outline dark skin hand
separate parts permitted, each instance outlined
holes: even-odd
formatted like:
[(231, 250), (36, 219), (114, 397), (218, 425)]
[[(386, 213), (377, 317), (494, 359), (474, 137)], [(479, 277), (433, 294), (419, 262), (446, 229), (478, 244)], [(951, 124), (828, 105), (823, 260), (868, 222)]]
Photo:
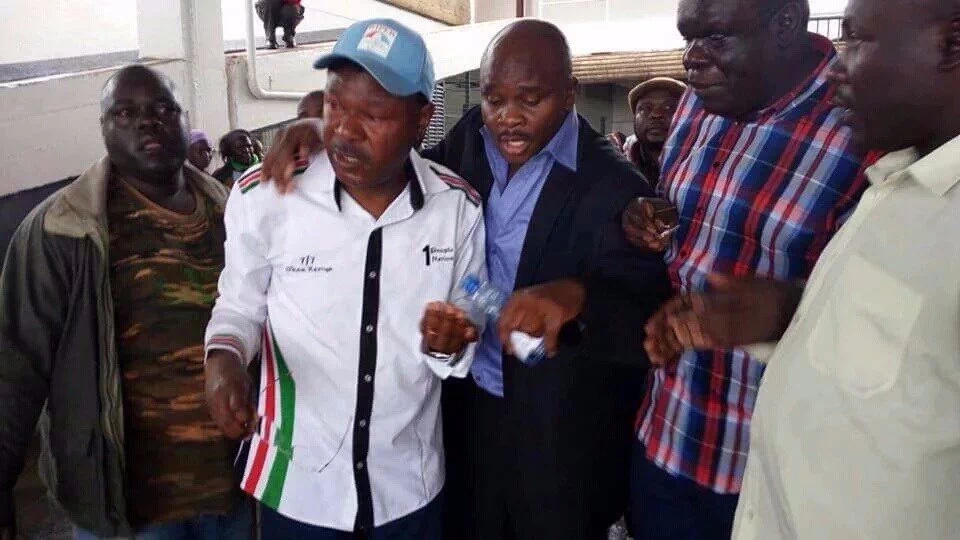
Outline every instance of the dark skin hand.
[(671, 368), (679, 359), (685, 348), (679, 341), (668, 321), (672, 315), (688, 309), (688, 297), (684, 295), (678, 295), (667, 302), (649, 319), (645, 327), (646, 336), (644, 346), (652, 366)]
[(622, 216), (622, 226), (628, 241), (635, 246), (655, 252), (665, 251), (672, 241), (673, 233), (670, 229), (676, 224), (662, 220), (662, 214), (657, 213), (657, 201), (662, 205), (670, 203), (662, 199), (642, 198), (635, 198), (629, 203)]
[(548, 357), (553, 357), (557, 353), (559, 333), (563, 326), (582, 312), (585, 300), (585, 289), (579, 281), (572, 279), (562, 279), (518, 290), (511, 296), (501, 313), (498, 324), (499, 337), (507, 353), (514, 354), (509, 337), (511, 332), (518, 331), (537, 337), (543, 337), (545, 349)]
[(226, 350), (213, 350), (205, 362), (205, 397), (211, 416), (226, 436), (232, 439), (242, 439), (254, 434), (257, 424), (257, 414), (250, 397), (252, 381), (238, 356)]
[(443, 302), (431, 302), (426, 307), (420, 326), (425, 346), (431, 351), (443, 354), (452, 355), (462, 352), (467, 345), (474, 342), (478, 339), (478, 330), (469, 319), (464, 311), (449, 303)]
[(321, 135), (322, 125), (318, 119), (304, 119), (292, 123), (284, 128), (283, 132), (270, 148), (263, 160), (262, 169), (262, 177), (264, 182), (273, 181), (280, 193), (287, 193), (293, 189), (294, 185), (293, 179), (297, 161), (321, 150), (323, 146)]
[(653, 364), (667, 367), (675, 362), (685, 349), (724, 349), (777, 340), (787, 328), (799, 304), (803, 289), (799, 283), (779, 281), (760, 277), (735, 278), (730, 276), (712, 275), (707, 278), (712, 290), (708, 292), (677, 296), (662, 307), (648, 322), (646, 328), (648, 335), (645, 346)]

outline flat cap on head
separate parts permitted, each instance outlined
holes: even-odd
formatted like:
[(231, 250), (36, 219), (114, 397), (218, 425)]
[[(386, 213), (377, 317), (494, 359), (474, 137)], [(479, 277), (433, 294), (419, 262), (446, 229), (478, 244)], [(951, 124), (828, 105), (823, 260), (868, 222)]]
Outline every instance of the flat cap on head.
[(669, 77), (655, 77), (637, 85), (628, 93), (628, 103), (631, 111), (635, 111), (637, 103), (643, 96), (653, 91), (660, 90), (666, 91), (678, 98), (686, 91), (687, 87), (685, 83)]

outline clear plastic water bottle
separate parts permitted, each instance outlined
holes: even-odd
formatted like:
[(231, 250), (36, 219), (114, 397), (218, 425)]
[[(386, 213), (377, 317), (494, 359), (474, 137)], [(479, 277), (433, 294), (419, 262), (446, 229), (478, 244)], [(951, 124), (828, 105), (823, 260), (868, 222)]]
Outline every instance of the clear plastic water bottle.
[[(471, 274), (464, 277), (460, 285), (461, 289), (465, 292), (472, 311), (483, 318), (490, 324), (494, 323), (498, 318), (502, 309), (508, 298), (506, 294), (488, 282), (483, 281), (475, 275)], [(534, 337), (519, 331), (513, 331), (510, 335), (510, 343), (517, 358), (527, 366), (536, 366), (545, 358), (546, 354), (543, 338)]]

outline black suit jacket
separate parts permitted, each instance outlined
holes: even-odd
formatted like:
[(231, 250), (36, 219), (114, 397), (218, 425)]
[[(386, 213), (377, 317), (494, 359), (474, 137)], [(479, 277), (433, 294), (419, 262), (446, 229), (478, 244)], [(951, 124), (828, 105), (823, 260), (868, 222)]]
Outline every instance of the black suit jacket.
[[(652, 195), (652, 188), (636, 169), (581, 117), (576, 173), (556, 163), (550, 173), (533, 212), (522, 251), (515, 286), (521, 288), (563, 278), (579, 278), (586, 286), (586, 304), (580, 320), (584, 328), (583, 340), (575, 347), (562, 348), (556, 356), (531, 369), (513, 358), (504, 358), (505, 434), (515, 445), (523, 473), (517, 480), (536, 511), (554, 518), (556, 523), (587, 523), (579, 530), (590, 530), (588, 522), (610, 524), (623, 512), (627, 489), (628, 455), (633, 433), (633, 419), (638, 407), (648, 362), (642, 346), (644, 323), (670, 291), (661, 255), (642, 252), (627, 243), (620, 225), (621, 213), (632, 197)], [(424, 156), (452, 168), (488, 199), (494, 179), (485, 155), (479, 106), (468, 112), (438, 146), (424, 152)], [(444, 410), (445, 428), (449, 433), (461, 428), (455, 405)], [(554, 531), (565, 538), (581, 537), (575, 530)], [(447, 451), (449, 463), (456, 463), (455, 447)], [(548, 530), (541, 538), (554, 537)], [(448, 471), (455, 480), (458, 471)]]

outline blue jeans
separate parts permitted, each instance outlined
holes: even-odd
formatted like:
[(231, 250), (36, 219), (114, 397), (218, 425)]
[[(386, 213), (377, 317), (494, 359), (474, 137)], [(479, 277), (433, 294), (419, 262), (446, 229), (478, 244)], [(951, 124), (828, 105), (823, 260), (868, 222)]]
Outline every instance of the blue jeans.
[(731, 535), (738, 495), (717, 494), (688, 479), (671, 475), (647, 459), (645, 446), (636, 440), (631, 458), (630, 487), (630, 500), (628, 516), (632, 523), (632, 533), (636, 538), (646, 540), (728, 540)]
[[(251, 505), (249, 501), (244, 500), (229, 514), (225, 515), (203, 514), (185, 520), (160, 524), (149, 526), (137, 532), (134, 536), (135, 540), (247, 540), (252, 538), (253, 522)], [(101, 537), (76, 527), (74, 534), (74, 540), (101, 540)]]
[[(363, 538), (367, 540), (442, 540), (442, 493), (432, 501), (417, 511), (375, 528)], [(314, 526), (290, 519), (261, 504), (261, 540), (284, 540), (288, 539), (311, 540), (352, 540), (356, 538), (355, 533)]]

